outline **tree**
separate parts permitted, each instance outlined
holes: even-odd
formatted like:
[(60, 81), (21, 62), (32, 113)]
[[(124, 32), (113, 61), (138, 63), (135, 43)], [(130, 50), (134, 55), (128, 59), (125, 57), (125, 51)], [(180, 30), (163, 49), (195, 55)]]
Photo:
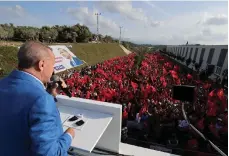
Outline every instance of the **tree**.
[(113, 41), (112, 37), (107, 35), (103, 38), (103, 41), (107, 43), (112, 43)]
[(0, 40), (6, 40), (7, 38), (8, 33), (1, 25), (0, 27)]
[(13, 38), (14, 36), (14, 27), (12, 23), (10, 24), (0, 24), (0, 28), (1, 26), (0, 31), (0, 39), (8, 40)]

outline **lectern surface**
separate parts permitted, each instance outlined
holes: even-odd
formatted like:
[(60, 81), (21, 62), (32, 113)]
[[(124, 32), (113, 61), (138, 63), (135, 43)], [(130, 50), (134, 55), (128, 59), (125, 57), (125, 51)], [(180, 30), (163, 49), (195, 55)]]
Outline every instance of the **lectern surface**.
[[(60, 114), (61, 119), (63, 126), (64, 131), (69, 127), (73, 127), (75, 130), (75, 137), (72, 142), (71, 146), (79, 150), (81, 150), (87, 152), (91, 152), (94, 148), (104, 132), (111, 121), (112, 119), (112, 115), (98, 112), (91, 111), (83, 109), (78, 109), (73, 107), (65, 106), (58, 106), (58, 107)], [(84, 120), (84, 125), (80, 126), (75, 125), (75, 123), (80, 120)], [(74, 116), (77, 116), (78, 118), (77, 120), (70, 122), (69, 119)]]

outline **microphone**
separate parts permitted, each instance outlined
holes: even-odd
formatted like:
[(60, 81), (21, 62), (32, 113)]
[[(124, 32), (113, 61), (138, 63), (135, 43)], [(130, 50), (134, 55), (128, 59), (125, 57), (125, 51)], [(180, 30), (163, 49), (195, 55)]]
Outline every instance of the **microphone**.
[(51, 76), (50, 80), (52, 84), (57, 83), (58, 85), (61, 89), (68, 97), (72, 97), (72, 96), (71, 92), (70, 92), (68, 87), (64, 88), (63, 89), (62, 84), (64, 82), (61, 81), (61, 77), (57, 75), (52, 75), (52, 78)]

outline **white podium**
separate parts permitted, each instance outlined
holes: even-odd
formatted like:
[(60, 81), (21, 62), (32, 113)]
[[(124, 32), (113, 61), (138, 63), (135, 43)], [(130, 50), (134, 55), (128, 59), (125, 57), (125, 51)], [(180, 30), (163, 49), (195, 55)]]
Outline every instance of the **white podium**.
[[(73, 149), (71, 153), (78, 155), (90, 156), (94, 156), (109, 155), (107, 154), (101, 154), (98, 149), (113, 152), (115, 153), (110, 155), (117, 155), (117, 153), (122, 154), (136, 156), (150, 156), (154, 155), (161, 156), (175, 156), (175, 155), (168, 153), (153, 150), (127, 144), (121, 143), (121, 110), (122, 106), (118, 104), (109, 103), (97, 101), (78, 98), (70, 98), (66, 96), (58, 95), (57, 98), (57, 106), (59, 110), (64, 130), (70, 127), (75, 128), (75, 137), (73, 140), (71, 145)], [(76, 115), (82, 117), (73, 122), (69, 122), (69, 118)], [(81, 119), (86, 122), (81, 126), (77, 126), (73, 124)]]
[[(86, 152), (90, 153), (95, 147), (106, 150), (114, 152), (119, 153), (119, 145), (121, 138), (121, 110), (122, 106), (118, 104), (114, 104), (103, 102), (97, 101), (78, 98), (70, 98), (62, 95), (57, 96), (58, 103), (57, 101), (57, 106), (59, 110), (61, 119), (63, 126), (64, 131), (69, 127), (73, 127), (75, 130), (75, 137), (72, 142), (71, 146), (79, 152)], [(79, 120), (83, 120), (85, 123), (81, 126), (74, 125)], [(73, 116), (79, 116), (78, 120), (73, 121), (68, 120)]]

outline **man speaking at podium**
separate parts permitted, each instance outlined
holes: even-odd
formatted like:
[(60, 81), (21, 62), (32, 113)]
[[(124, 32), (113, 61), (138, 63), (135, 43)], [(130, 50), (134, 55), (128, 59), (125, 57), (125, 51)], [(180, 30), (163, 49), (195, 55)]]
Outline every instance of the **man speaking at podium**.
[(74, 130), (70, 128), (63, 132), (60, 116), (52, 95), (48, 94), (45, 89), (43, 84), (48, 82), (53, 72), (53, 68), (55, 61), (54, 55), (50, 48), (38, 42), (29, 41), (22, 45), (18, 53), (18, 70), (15, 70), (9, 74), (9, 76), (1, 80), (0, 81), (0, 156), (29, 156), (33, 155), (40, 156), (66, 156), (72, 140), (74, 136)]

